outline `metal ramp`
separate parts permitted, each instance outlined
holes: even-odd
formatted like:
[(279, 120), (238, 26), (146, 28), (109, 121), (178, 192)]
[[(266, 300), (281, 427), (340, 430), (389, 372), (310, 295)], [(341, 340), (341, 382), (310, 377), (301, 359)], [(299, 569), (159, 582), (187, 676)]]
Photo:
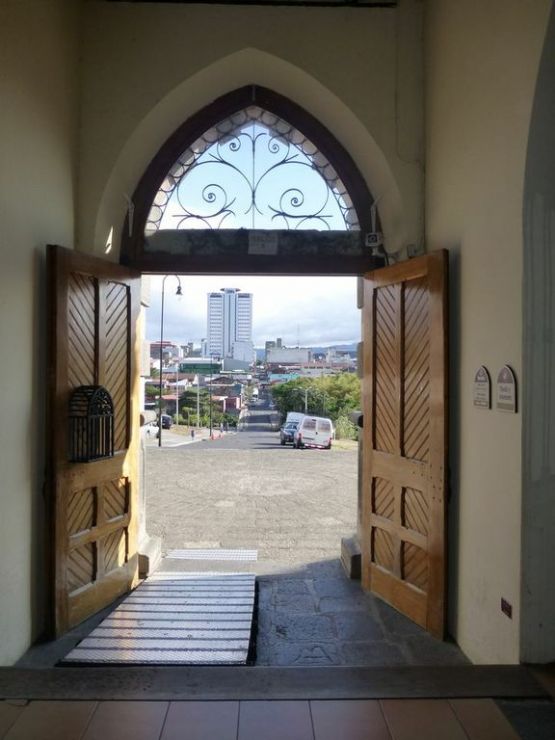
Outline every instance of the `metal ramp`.
[(254, 627), (256, 583), (254, 573), (177, 573), (159, 572), (149, 577), (136, 589), (63, 659), (62, 665), (110, 664), (141, 665), (245, 665), (254, 663)]

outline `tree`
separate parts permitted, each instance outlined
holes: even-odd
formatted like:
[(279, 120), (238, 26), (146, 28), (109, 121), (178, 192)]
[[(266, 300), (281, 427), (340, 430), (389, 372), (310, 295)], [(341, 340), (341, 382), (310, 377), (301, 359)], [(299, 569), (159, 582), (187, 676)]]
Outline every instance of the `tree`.
[(159, 394), (159, 386), (147, 383), (145, 386), (145, 395), (146, 397), (151, 399), (156, 398)]
[(272, 387), (272, 394), (278, 410), (285, 416), (289, 411), (304, 411), (306, 398), (308, 413), (331, 417), (335, 424), (339, 417), (347, 417), (350, 412), (359, 408), (361, 403), (360, 390), (360, 382), (356, 374), (346, 373), (318, 378), (301, 378)]

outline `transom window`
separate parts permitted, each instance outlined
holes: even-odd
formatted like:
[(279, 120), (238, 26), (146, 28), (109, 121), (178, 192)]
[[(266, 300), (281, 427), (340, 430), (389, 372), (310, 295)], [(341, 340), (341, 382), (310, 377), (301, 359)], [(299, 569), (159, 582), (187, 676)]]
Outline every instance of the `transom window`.
[(168, 172), (156, 194), (146, 222), (145, 236), (160, 230), (203, 229), (226, 229), (359, 230), (358, 218), (349, 194), (334, 168), (314, 144), (295, 128), (276, 115), (252, 105), (232, 115), (208, 130), (181, 154)]

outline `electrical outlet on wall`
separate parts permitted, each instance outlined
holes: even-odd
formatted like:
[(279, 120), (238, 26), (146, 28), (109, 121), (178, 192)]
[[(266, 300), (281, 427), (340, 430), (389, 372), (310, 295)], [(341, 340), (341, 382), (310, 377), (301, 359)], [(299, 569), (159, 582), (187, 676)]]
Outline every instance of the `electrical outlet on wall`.
[(512, 619), (512, 606), (506, 599), (502, 598), (501, 599), (501, 610), (508, 618)]

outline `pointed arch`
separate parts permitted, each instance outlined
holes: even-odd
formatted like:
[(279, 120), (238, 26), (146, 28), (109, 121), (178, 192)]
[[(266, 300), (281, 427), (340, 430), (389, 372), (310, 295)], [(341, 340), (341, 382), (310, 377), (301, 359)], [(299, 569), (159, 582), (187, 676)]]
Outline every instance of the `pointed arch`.
[(134, 208), (132, 221), (126, 216), (122, 237), (121, 261), (127, 264), (137, 264), (141, 254), (145, 230), (152, 206), (161, 184), (181, 155), (215, 125), (244, 109), (255, 106), (276, 116), (285, 121), (309, 139), (333, 168), (346, 192), (356, 214), (358, 225), (363, 233), (371, 230), (371, 210), (374, 200), (363, 177), (349, 153), (327, 128), (298, 104), (267, 88), (255, 84), (242, 87), (220, 97), (193, 115), (177, 128), (161, 147), (144, 172), (133, 195)]

